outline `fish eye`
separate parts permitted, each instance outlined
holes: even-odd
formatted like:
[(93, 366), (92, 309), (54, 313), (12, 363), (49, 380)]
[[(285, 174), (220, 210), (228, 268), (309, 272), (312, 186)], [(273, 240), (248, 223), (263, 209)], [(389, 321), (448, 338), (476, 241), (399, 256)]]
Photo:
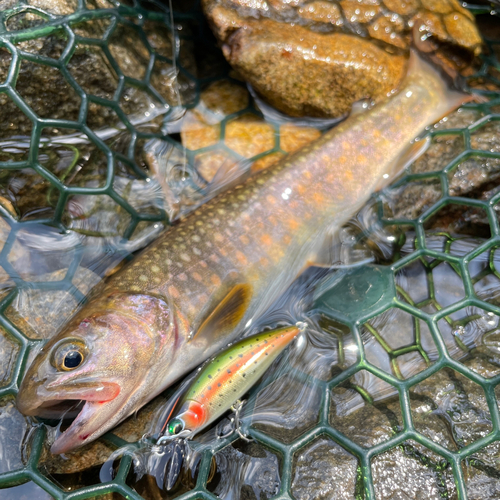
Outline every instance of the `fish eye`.
[(169, 435), (175, 435), (179, 434), (183, 429), (184, 431), (184, 423), (182, 420), (178, 419), (174, 419), (169, 423), (168, 427), (168, 431)]
[(54, 352), (52, 359), (52, 365), (59, 371), (70, 371), (81, 366), (86, 357), (86, 347), (84, 343), (76, 340), (73, 340), (59, 345)]

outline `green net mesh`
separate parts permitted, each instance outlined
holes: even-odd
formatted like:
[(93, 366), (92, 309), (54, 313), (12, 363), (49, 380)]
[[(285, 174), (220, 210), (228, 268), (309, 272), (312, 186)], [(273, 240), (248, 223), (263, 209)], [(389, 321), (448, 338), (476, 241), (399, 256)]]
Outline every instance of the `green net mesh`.
[[(316, 305), (323, 327), (337, 339), (338, 369), (327, 378), (292, 370), (289, 377), (318, 390), (318, 414), (306, 428), (279, 439), (258, 425), (246, 425), (245, 432), (277, 457), (280, 481), (276, 498), (302, 497), (293, 476), (308, 464), (305, 458), (313, 446), (335, 449), (351, 464), (352, 477), (329, 477), (328, 469), (321, 471), (329, 482), (350, 483), (350, 497), (371, 499), (385, 497), (376, 487), (388, 466), (387, 454), (396, 450), (433, 473), (439, 498), (467, 498), (468, 485), (479, 472), (487, 478), (499, 478), (500, 469), (488, 460), (500, 438), (500, 419), (495, 388), (500, 381), (500, 363), (493, 359), (477, 368), (473, 361), (483, 353), (467, 345), (467, 328), (475, 321), (500, 316), (500, 305), (478, 292), (487, 280), (500, 280), (496, 254), (500, 246), (500, 229), (497, 213), (500, 195), (493, 187), (487, 195), (464, 194), (456, 184), (458, 170), (467, 178), (467, 163), (471, 158), (500, 163), (500, 151), (485, 148), (478, 135), (500, 119), (500, 41), (486, 39), (488, 50), (480, 70), (468, 80), (489, 101), (463, 107), (473, 118), (467, 127), (445, 124), (428, 131), (432, 144), (461, 143), (461, 152), (448, 158), (441, 148), (437, 168), (415, 173), (410, 166), (402, 179), (374, 196), (375, 218), (356, 238), (359, 242), (387, 229), (394, 250), (383, 265), (369, 265), (345, 274), (341, 281), (317, 294)], [(114, 3), (103, 0), (72, 0), (53, 10), (22, 2), (10, 3), (0, 14), (0, 68), (5, 78), (0, 85), (1, 122), (0, 172), (3, 245), (0, 254), (3, 284), (0, 306), (1, 352), (6, 365), (0, 372), (0, 403), (4, 416), (11, 408), (31, 351), (43, 341), (12, 313), (12, 305), (24, 293), (65, 292), (77, 302), (84, 300), (86, 290), (77, 278), (83, 251), (78, 245), (62, 275), (28, 280), (14, 258), (20, 234), (32, 225), (44, 224), (63, 232), (71, 229), (86, 237), (132, 240), (145, 228), (168, 223), (167, 209), (159, 204), (141, 205), (133, 195), (134, 184), (147, 185), (150, 167), (143, 153), (146, 141), (161, 140), (199, 170), (210, 170), (229, 160), (269, 161), (290, 152), (285, 125), (264, 123), (245, 92), (239, 101), (208, 127), (211, 132), (200, 139), (168, 133), (179, 109), (195, 109), (203, 91), (211, 82), (226, 81), (241, 85), (230, 77), (230, 69), (221, 61), (199, 10), (176, 14), (178, 40), (172, 45), (170, 12), (154, 2)], [(129, 455), (120, 459), (112, 482), (86, 481), (85, 486), (68, 489), (43, 472), (40, 464), (46, 432), (44, 425), (33, 427), (24, 459), (7, 461), (0, 471), (0, 489), (31, 482), (31, 494), (59, 499), (108, 498), (142, 498), (128, 479), (133, 460)], [(457, 445), (446, 445), (446, 439), (437, 439), (422, 416), (437, 398), (425, 400), (425, 382), (445, 373), (454, 379), (464, 395), (475, 394), (475, 404), (486, 416), (477, 432), (460, 434), (460, 421), (447, 409)], [(366, 427), (370, 427), (370, 412), (381, 410), (365, 378), (370, 376), (396, 395), (396, 403), (383, 409), (390, 416), (389, 432), (372, 443), (360, 442), (347, 419), (331, 410), (347, 390), (358, 394), (366, 406)], [(176, 498), (218, 498), (210, 484), (214, 457), (238, 438), (233, 435), (202, 451), (193, 487)], [(381, 327), (384, 314), (406, 325), (411, 338), (395, 346)], [(253, 121), (260, 138), (250, 150), (238, 143), (233, 127)], [(468, 217), (481, 228), (482, 242), (467, 246), (468, 236), (457, 236), (457, 222)], [(396, 201), (425, 186), (428, 198), (410, 212), (399, 209)], [(77, 221), (104, 213), (109, 214), (108, 225), (116, 228), (112, 235), (104, 234), (99, 225), (81, 226)], [(415, 268), (426, 280), (424, 295), (416, 293), (410, 278)], [(339, 300), (354, 282), (363, 298), (357, 302)], [(453, 288), (453, 301), (438, 291), (442, 271)], [(113, 449), (128, 443), (111, 432), (102, 439)], [(83, 214), (70, 209), (73, 199), (90, 199)], [(36, 92), (38, 80), (57, 89), (50, 97)], [(415, 373), (406, 371), (404, 361), (413, 356), (421, 360)], [(449, 230), (432, 231), (437, 216), (450, 221)], [(197, 68), (188, 55), (202, 47), (204, 51)], [(168, 77), (175, 74), (172, 53), (179, 71), (178, 91)], [(371, 346), (376, 345), (384, 364), (374, 362)], [(489, 8), (469, 6), (475, 14), (489, 13)], [(258, 404), (259, 387), (254, 390), (249, 404)], [(493, 344), (497, 324), (493, 320), (490, 334)], [(84, 75), (100, 71), (99, 81)], [(146, 112), (153, 114), (145, 121), (136, 120)], [(355, 359), (348, 352), (354, 345)], [(102, 128), (112, 122), (112, 131)]]

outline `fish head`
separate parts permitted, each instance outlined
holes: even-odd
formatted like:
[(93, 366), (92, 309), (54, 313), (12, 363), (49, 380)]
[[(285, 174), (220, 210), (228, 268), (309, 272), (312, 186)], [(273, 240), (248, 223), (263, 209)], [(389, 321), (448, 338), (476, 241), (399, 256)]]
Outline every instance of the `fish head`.
[[(168, 308), (165, 302), (146, 296), (128, 296), (119, 300), (116, 296), (103, 308), (85, 307), (64, 329), (47, 343), (36, 356), (23, 379), (17, 398), (17, 407), (23, 414), (48, 418), (76, 417), (72, 423), (53, 443), (51, 450), (55, 454), (67, 452), (91, 441), (113, 427), (152, 398), (151, 382), (148, 378), (151, 366), (155, 362), (162, 339), (171, 331)], [(155, 335), (158, 322), (163, 323), (162, 336)]]

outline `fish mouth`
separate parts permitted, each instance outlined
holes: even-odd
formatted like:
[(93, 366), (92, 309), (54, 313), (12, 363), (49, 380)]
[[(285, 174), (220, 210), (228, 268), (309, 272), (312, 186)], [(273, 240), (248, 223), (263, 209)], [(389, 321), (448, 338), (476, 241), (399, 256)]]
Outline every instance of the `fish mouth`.
[(69, 419), (76, 418), (82, 409), (84, 404), (84, 400), (70, 400), (72, 399), (64, 400), (58, 400), (54, 399), (54, 400), (45, 401), (39, 405), (36, 411), (36, 416), (47, 419)]
[(115, 383), (98, 384), (63, 388), (59, 387), (55, 390), (49, 390), (39, 387), (37, 397), (33, 398), (28, 408), (21, 402), (23, 413), (44, 418), (67, 420), (74, 418), (69, 427), (59, 434), (51, 447), (51, 452), (55, 454), (65, 453), (93, 439), (94, 435), (98, 434), (103, 425), (108, 422), (116, 411), (116, 405), (117, 397), (120, 393), (120, 386)]
[(68, 452), (90, 440), (91, 436), (98, 430), (98, 426), (87, 424), (92, 420), (92, 416), (96, 413), (99, 408), (100, 411), (105, 403), (98, 403), (86, 401), (80, 401), (78, 406), (80, 410), (69, 426), (63, 431), (59, 433), (51, 447), (52, 454), (59, 454)]

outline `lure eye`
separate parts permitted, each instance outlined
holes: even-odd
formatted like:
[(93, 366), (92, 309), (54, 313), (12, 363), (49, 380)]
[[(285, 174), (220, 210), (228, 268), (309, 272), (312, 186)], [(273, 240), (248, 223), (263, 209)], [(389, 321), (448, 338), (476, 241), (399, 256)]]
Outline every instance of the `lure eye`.
[(178, 419), (174, 419), (169, 423), (168, 427), (168, 431), (169, 435), (176, 435), (183, 431), (184, 429), (184, 423), (182, 420)]
[(85, 360), (87, 352), (86, 346), (82, 341), (73, 340), (72, 341), (64, 343), (58, 346), (54, 353), (52, 360), (52, 365), (59, 371), (70, 371), (75, 369), (82, 365)]

